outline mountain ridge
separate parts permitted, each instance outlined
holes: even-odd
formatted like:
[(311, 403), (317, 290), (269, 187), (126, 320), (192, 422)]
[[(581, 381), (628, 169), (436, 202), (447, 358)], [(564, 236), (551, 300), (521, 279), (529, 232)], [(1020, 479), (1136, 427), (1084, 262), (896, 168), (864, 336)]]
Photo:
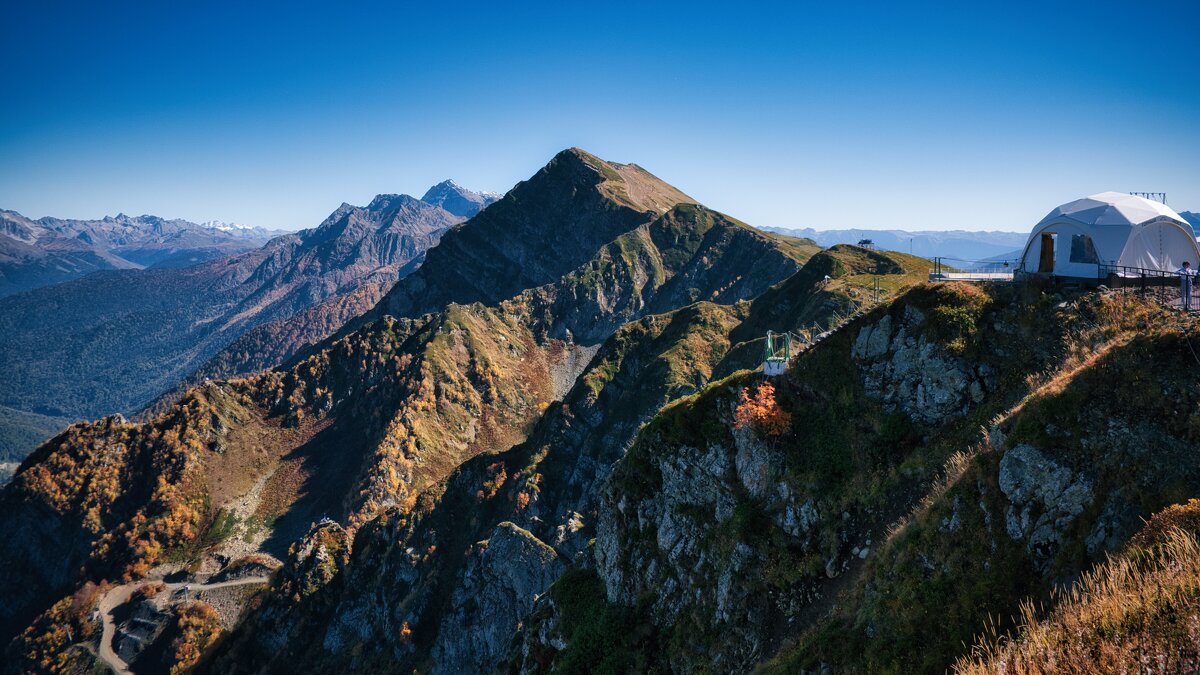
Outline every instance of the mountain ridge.
[(78, 278), (96, 270), (182, 267), (255, 248), (284, 232), (254, 228), (222, 229), (179, 219), (167, 219), (149, 215), (132, 217), (121, 214), (96, 220), (77, 220), (48, 217), (32, 220), (14, 211), (0, 210), (0, 297)]
[[(458, 300), (412, 317), (381, 315), (322, 343), (286, 369), (197, 386), (146, 424), (107, 421), (78, 425), (32, 455), (0, 498), (9, 500), (10, 514), (0, 526), (11, 533), (46, 514), (21, 504), (50, 501), (64, 526), (89, 522), (74, 540), (88, 548), (53, 552), (74, 564), (87, 561), (94, 574), (144, 574), (166, 549), (204, 555), (195, 537), (213, 526), (241, 491), (261, 483), (272, 525), (252, 537), (277, 555), (321, 512), (357, 529), (384, 509), (411, 510), (418, 495), (468, 458), (502, 450), (522, 441), (549, 404), (568, 390), (595, 350), (573, 340), (589, 326), (595, 339), (660, 303), (692, 302), (692, 293), (730, 303), (750, 298), (797, 269), (803, 245), (768, 236), (699, 206), (661, 207), (663, 197), (678, 192), (654, 184), (638, 169), (625, 169), (639, 184), (626, 186), (603, 174), (594, 161), (569, 151), (541, 173), (539, 190), (519, 187), (453, 231), (461, 237), (479, 237), (501, 223), (523, 223), (530, 232), (572, 223), (586, 225), (564, 241), (572, 247), (564, 258), (526, 276), (527, 287), (491, 303), (471, 298), (477, 289), (463, 288)], [(98, 511), (99, 524), (89, 520), (73, 499), (45, 498), (67, 490), (89, 504), (109, 500), (50, 468), (70, 464), (81, 477), (117, 465), (95, 464), (89, 448), (124, 448), (122, 457), (151, 457), (141, 481), (160, 485), (160, 492), (123, 502), (125, 509)], [(44, 574), (22, 566), (23, 602), (9, 611), (20, 614), (43, 594), (73, 583), (59, 566)], [(433, 280), (446, 272), (436, 267), (459, 264), (455, 256), (432, 257), (420, 269)], [(265, 435), (282, 442), (262, 457), (245, 439)], [(293, 480), (308, 484), (321, 466), (321, 487), (295, 491)], [(113, 537), (133, 540), (114, 549)], [(150, 526), (129, 527), (144, 517)], [(542, 241), (523, 243), (536, 251)], [(627, 204), (649, 204), (644, 212)], [(116, 534), (100, 536), (97, 526)], [(520, 246), (504, 253), (520, 256)]]
[[(0, 299), (0, 362), (11, 377), (0, 388), (0, 399), (12, 407), (69, 416), (93, 416), (115, 412), (131, 413), (176, 383), (251, 327), (288, 317), (366, 283), (389, 283), (420, 263), (424, 253), (446, 229), (462, 219), (411, 197), (375, 199), (375, 208), (342, 205), (316, 227), (275, 237), (258, 249), (185, 268), (97, 272), (86, 277)], [(45, 365), (49, 359), (63, 365), (72, 377), (64, 381)]]

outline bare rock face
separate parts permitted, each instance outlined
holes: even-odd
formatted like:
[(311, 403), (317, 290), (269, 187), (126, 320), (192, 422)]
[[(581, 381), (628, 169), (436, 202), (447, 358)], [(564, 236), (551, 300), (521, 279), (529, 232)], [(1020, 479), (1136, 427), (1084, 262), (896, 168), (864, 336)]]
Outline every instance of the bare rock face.
[(349, 558), (351, 535), (343, 528), (334, 522), (326, 522), (315, 525), (296, 545), (293, 553), (280, 571), (274, 588), (283, 602), (279, 607), (270, 607), (259, 620), (260, 629), (256, 636), (268, 651), (277, 651), (284, 648), (287, 644), (303, 635), (311, 639), (311, 627), (300, 622), (288, 620), (283, 603), (292, 602), (309, 602), (346, 569)]
[(518, 645), (513, 650), (514, 664), (509, 671), (527, 675), (545, 672), (544, 663), (553, 660), (554, 655), (568, 648), (569, 644), (563, 634), (561, 610), (549, 593), (539, 598), (529, 619), (523, 626)]
[(1026, 540), (1031, 553), (1043, 560), (1049, 557), (1061, 542), (1062, 533), (1093, 501), (1093, 486), (1088, 479), (1070, 468), (1058, 463), (1031, 445), (1021, 444), (1006, 452), (1000, 463), (999, 486), (1010, 502), (1005, 516), (1007, 532), (1015, 540)]
[(432, 654), (437, 673), (490, 672), (507, 653), (522, 618), (529, 615), (536, 601), (565, 570), (565, 565), (551, 548), (526, 531), (508, 521), (498, 524), (488, 540), (479, 543), (468, 553), (469, 559), (463, 573), (464, 581), (453, 593), (452, 607), (443, 620)]
[(962, 415), (973, 405), (982, 401), (989, 389), (994, 388), (994, 372), (985, 364), (975, 365), (947, 353), (936, 340), (931, 339), (920, 330), (926, 319), (921, 310), (909, 305), (899, 319), (886, 315), (875, 323), (861, 329), (853, 345), (852, 356), (862, 366), (865, 392), (871, 397), (883, 400), (888, 408), (901, 409), (915, 420), (929, 424), (938, 424), (951, 417)]
[[(640, 494), (626, 494), (610, 483), (601, 500), (594, 551), (596, 566), (610, 602), (631, 606), (648, 593), (653, 593), (652, 615), (657, 624), (668, 627), (688, 614), (702, 625), (712, 626), (718, 641), (702, 662), (673, 664), (680, 673), (706, 664), (724, 672), (741, 672), (767, 651), (772, 617), (797, 611), (812, 599), (801, 589), (795, 595), (766, 593), (757, 585), (768, 562), (760, 550), (731, 535), (737, 521), (751, 521), (756, 528), (778, 527), (800, 551), (816, 546), (814, 534), (819, 522), (816, 507), (793, 492), (782, 478), (780, 453), (747, 430), (733, 430), (732, 444), (711, 443), (703, 449), (692, 447), (660, 448), (648, 455), (654, 464), (642, 473), (662, 478)], [(840, 560), (830, 562), (835, 575), (842, 569)]]

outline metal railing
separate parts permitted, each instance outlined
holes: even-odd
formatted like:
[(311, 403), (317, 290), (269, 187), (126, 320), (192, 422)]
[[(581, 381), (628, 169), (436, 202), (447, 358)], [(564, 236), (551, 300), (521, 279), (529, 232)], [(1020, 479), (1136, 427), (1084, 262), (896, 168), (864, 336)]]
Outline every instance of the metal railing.
[[(929, 270), (929, 281), (961, 281), (1008, 282), (1014, 280), (1015, 261), (1001, 260), (981, 260), (961, 259), (939, 256), (932, 259), (934, 266)], [(948, 265), (945, 261), (949, 261), (953, 264)]]
[(1194, 276), (1187, 285), (1189, 292), (1185, 295), (1184, 291), (1185, 287), (1181, 273), (1157, 269), (1101, 263), (1098, 267), (1097, 281), (1111, 288), (1131, 289), (1140, 296), (1151, 299), (1165, 306), (1192, 311), (1200, 311), (1200, 300), (1197, 296), (1196, 280)]

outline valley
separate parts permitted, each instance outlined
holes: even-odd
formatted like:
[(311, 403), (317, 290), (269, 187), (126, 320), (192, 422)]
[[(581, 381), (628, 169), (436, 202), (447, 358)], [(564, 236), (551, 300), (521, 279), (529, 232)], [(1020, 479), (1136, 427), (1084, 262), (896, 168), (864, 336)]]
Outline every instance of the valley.
[[(426, 252), (448, 228), (465, 218), (406, 195), (380, 195), (365, 208), (343, 204), (316, 228), (280, 235), (252, 250), (187, 266), (101, 272), (0, 299), (0, 367), (7, 377), (0, 379), (0, 401), (14, 423), (5, 425), (5, 453), (17, 460), (69, 421), (118, 413), (133, 415), (165, 396), (168, 401), (188, 384), (199, 384), (207, 378), (247, 374), (279, 365), (295, 353), (336, 332), (345, 322), (372, 307), (395, 280), (418, 268)], [(467, 201), (457, 209), (469, 215), (491, 201), (454, 185), (452, 192)]]

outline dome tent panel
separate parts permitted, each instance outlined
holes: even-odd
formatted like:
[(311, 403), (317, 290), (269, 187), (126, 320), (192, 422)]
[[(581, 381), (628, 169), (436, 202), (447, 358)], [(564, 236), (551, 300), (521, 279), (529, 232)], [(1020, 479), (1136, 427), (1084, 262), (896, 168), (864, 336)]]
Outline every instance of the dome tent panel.
[(1130, 237), (1118, 263), (1121, 266), (1156, 270), (1175, 271), (1187, 260), (1194, 269), (1200, 262), (1200, 255), (1193, 235), (1175, 223), (1168, 221), (1158, 221), (1137, 228)]

